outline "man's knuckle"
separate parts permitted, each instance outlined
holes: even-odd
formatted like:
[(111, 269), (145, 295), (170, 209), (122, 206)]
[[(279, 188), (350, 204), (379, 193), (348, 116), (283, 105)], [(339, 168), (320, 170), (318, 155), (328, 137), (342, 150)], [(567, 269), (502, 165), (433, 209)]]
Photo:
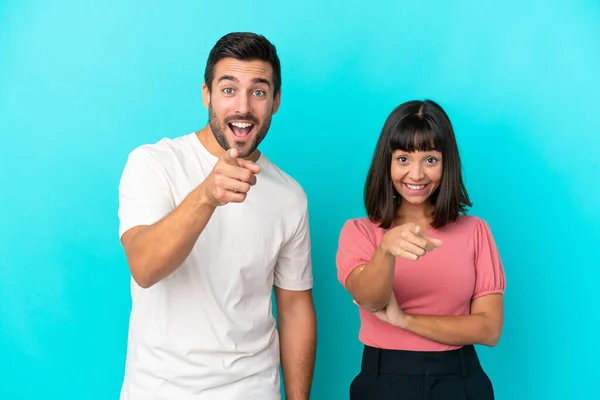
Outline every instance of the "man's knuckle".
[(215, 184), (216, 188), (220, 190), (221, 189), (223, 188), (225, 180), (224, 179), (222, 176), (219, 176), (215, 177)]

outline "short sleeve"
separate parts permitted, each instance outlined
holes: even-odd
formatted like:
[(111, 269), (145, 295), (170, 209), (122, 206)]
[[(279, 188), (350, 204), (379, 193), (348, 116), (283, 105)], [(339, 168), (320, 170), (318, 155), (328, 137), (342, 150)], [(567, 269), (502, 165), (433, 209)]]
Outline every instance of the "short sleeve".
[(485, 221), (478, 219), (476, 226), (474, 235), (475, 257), (476, 281), (473, 299), (486, 295), (493, 294), (504, 294), (506, 283), (505, 275), (501, 259), (490, 229), (488, 225)]
[(274, 285), (282, 289), (297, 291), (312, 289), (313, 283), (311, 253), (311, 246), (308, 209), (305, 207), (294, 234), (288, 242), (284, 244), (279, 254), (274, 273)]
[(338, 243), (338, 249), (336, 257), (336, 262), (338, 279), (343, 286), (346, 287), (346, 281), (348, 277), (354, 269), (369, 262), (375, 253), (377, 246), (374, 240), (374, 236), (367, 227), (360, 223), (360, 220), (353, 219), (346, 222), (341, 231)]
[(127, 231), (136, 226), (153, 224), (157, 222), (173, 210), (174, 206), (164, 171), (151, 154), (141, 148), (137, 148), (129, 154), (119, 183), (119, 207), (118, 211), (119, 221), (119, 238)]

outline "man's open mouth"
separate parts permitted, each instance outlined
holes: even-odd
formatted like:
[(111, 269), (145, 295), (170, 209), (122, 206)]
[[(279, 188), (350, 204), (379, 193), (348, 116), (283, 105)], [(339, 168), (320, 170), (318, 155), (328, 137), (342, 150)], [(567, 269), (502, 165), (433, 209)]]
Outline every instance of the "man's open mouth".
[(229, 128), (233, 133), (235, 137), (239, 139), (243, 139), (247, 138), (252, 131), (255, 125), (250, 122), (242, 122), (238, 121), (236, 122), (232, 122), (228, 124)]

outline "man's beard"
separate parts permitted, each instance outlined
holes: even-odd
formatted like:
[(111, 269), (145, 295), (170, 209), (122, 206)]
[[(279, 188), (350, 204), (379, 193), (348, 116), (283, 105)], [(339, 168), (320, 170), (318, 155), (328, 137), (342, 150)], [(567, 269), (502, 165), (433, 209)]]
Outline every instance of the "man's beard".
[[(237, 149), (239, 153), (239, 158), (245, 158), (249, 156), (255, 151), (266, 135), (270, 127), (271, 119), (271, 113), (259, 127), (259, 120), (251, 114), (239, 115), (227, 118), (223, 121), (220, 121), (214, 112), (211, 104), (209, 104), (209, 123), (214, 136), (219, 145), (226, 151), (233, 147)], [(233, 146), (228, 141), (225, 133), (228, 128), (228, 124), (232, 121), (240, 121), (238, 120), (249, 121), (254, 125), (252, 129), (254, 130), (252, 142), (248, 143), (247, 141), (239, 140), (234, 142)]]

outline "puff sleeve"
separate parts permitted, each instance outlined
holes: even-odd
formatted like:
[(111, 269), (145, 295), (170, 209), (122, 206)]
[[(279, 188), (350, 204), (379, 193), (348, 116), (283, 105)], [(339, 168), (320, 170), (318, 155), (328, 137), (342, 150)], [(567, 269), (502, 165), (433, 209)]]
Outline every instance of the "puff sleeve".
[(337, 276), (341, 284), (346, 288), (346, 281), (351, 272), (356, 268), (369, 262), (376, 250), (377, 246), (373, 232), (359, 220), (356, 219), (352, 220), (348, 220), (344, 225), (341, 231), (338, 243), (338, 248), (336, 256)]
[(486, 295), (493, 294), (504, 294), (506, 283), (506, 278), (502, 262), (495, 242), (488, 224), (484, 221), (478, 218), (476, 225), (474, 235), (475, 264), (476, 280), (473, 299)]

